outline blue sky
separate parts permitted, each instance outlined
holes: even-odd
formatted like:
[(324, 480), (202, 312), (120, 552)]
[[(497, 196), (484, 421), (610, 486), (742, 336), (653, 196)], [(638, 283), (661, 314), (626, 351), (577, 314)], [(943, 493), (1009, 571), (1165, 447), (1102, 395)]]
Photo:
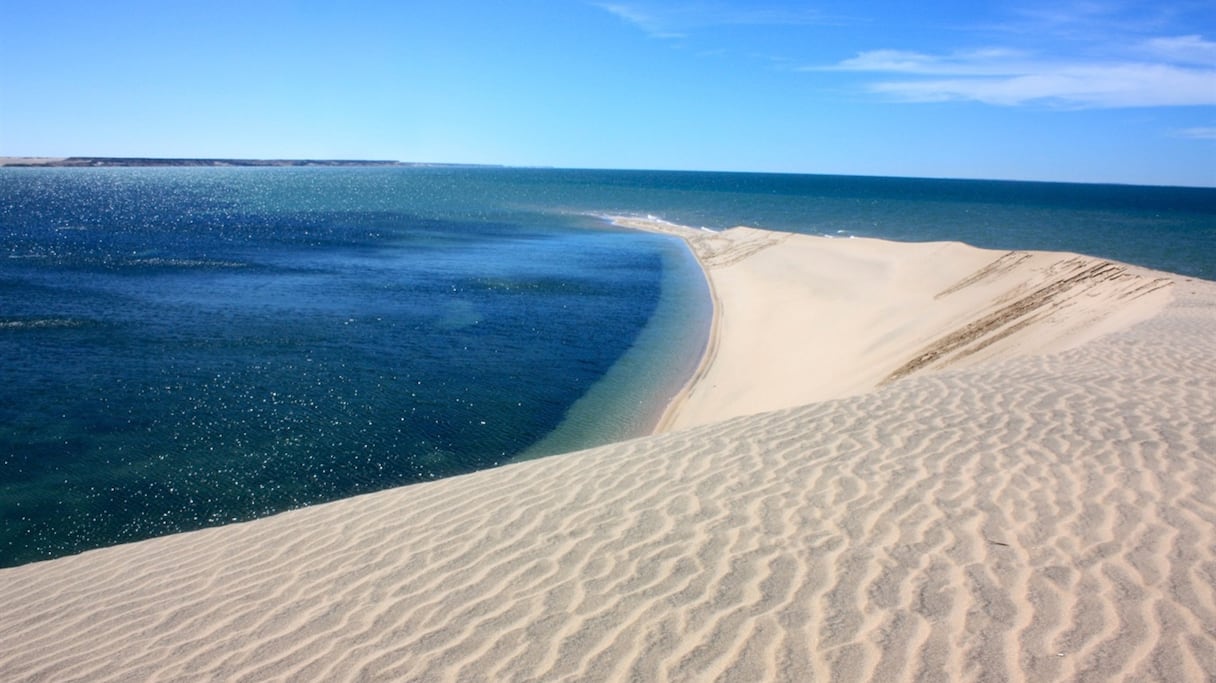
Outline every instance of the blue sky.
[(1095, 0), (816, 2), (629, 0), (410, 1), (230, 0), (132, 1), (0, 0), (0, 155), (179, 156), (282, 158), (381, 158), (415, 161), (573, 167), (724, 170), (1049, 180), (1216, 186), (1216, 2)]

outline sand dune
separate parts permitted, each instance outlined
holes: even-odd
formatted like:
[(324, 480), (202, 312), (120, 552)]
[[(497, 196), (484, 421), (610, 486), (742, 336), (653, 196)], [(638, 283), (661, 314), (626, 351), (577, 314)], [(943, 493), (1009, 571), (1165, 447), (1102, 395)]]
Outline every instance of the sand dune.
[[(0, 571), (0, 681), (238, 680), (587, 681), (1210, 680), (1216, 666), (1216, 284), (1172, 278), (1173, 286), (1137, 298), (1134, 292), (1166, 275), (1136, 272), (1139, 284), (1117, 296), (1125, 278), (1106, 278), (1054, 312), (1063, 350), (1020, 351), (953, 363), (937, 361), (969, 343), (932, 335), (903, 349), (867, 379), (874, 389), (844, 386), (847, 396), (679, 429), (633, 441), (298, 510), (255, 522), (183, 534)], [(1044, 287), (1019, 289), (1002, 301), (982, 302), (984, 285), (1007, 263), (985, 254), (964, 258), (967, 276), (941, 272), (926, 290), (929, 300), (975, 296), (975, 310), (933, 332), (964, 330)], [(789, 238), (748, 233), (750, 258), (775, 259)], [(897, 266), (902, 245), (856, 246), (858, 259)], [(1112, 297), (1131, 312), (1071, 317), (1093, 298), (1108, 311)], [(893, 353), (888, 338), (861, 337), (855, 345), (884, 359)], [(950, 348), (891, 381), (884, 380), (935, 344)], [(722, 328), (718, 353), (699, 385), (703, 391), (728, 349)], [(728, 305), (730, 284), (715, 278), (716, 294)], [(794, 286), (807, 274), (792, 266), (784, 276)]]
[(614, 217), (616, 225), (677, 235), (686, 241), (702, 263), (715, 296), (716, 322), (707, 360), (690, 387), (675, 403), (661, 422), (661, 429), (674, 429), (861, 393), (914, 373), (1067, 349), (1152, 316), (1169, 300), (1170, 280), (1161, 273), (1069, 253), (983, 250), (959, 243), (899, 243), (870, 239), (841, 239), (758, 230), (744, 227), (718, 232), (697, 230), (654, 219)]

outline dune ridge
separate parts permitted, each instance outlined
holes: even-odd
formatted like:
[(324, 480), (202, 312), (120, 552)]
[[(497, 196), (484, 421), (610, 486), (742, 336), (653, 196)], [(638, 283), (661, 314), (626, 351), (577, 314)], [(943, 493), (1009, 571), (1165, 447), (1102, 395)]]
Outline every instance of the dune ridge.
[(858, 394), (914, 373), (1071, 348), (1103, 334), (1151, 317), (1168, 301), (1172, 281), (1163, 274), (1125, 264), (1063, 252), (1002, 251), (982, 249), (959, 243), (900, 243), (864, 238), (837, 238), (761, 230), (741, 226), (722, 231), (699, 230), (650, 217), (607, 216), (614, 225), (673, 235), (684, 240), (702, 265), (714, 296), (715, 320), (705, 361), (659, 422), (659, 431), (710, 423), (723, 419)]
[[(923, 348), (914, 345), (867, 377), (871, 390), (844, 387), (848, 395), (680, 428), (632, 441), (292, 511), (257, 521), (160, 538), (0, 571), (0, 680), (109, 681), (152, 680), (666, 681), (1207, 680), (1216, 669), (1216, 365), (1216, 284), (1137, 270), (1135, 287), (1099, 274), (1085, 294), (1054, 313), (1066, 347), (926, 365), (892, 382), (882, 380)], [(988, 296), (977, 284), (1016, 259), (982, 252), (911, 298)], [(1092, 299), (1109, 311), (1111, 298), (1132, 303), (1106, 316), (1083, 314)], [(732, 262), (737, 265), (791, 246), (788, 237)], [(1021, 299), (1011, 296), (977, 306), (980, 318)], [(876, 251), (922, 246), (861, 243), (862, 264)], [(724, 329), (701, 392), (726, 352)], [(881, 354), (886, 339), (855, 340)], [(1173, 286), (1134, 296), (1159, 279)], [(714, 282), (718, 296), (728, 295), (729, 279)]]

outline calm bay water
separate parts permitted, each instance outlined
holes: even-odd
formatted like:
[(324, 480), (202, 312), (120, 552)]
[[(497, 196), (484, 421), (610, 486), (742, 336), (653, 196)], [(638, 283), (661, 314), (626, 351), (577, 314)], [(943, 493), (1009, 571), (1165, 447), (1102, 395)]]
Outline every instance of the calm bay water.
[(642, 433), (698, 359), (710, 311), (698, 269), (681, 244), (670, 238), (609, 228), (596, 214), (637, 213), (715, 229), (740, 224), (818, 234), (871, 236), (905, 240), (958, 240), (986, 247), (1071, 250), (1216, 280), (1216, 190), (775, 175), (464, 168), (318, 168), (150, 169), (0, 169), (0, 567), (132, 540), (260, 516), (289, 508), (497, 465), (517, 457), (585, 447)]

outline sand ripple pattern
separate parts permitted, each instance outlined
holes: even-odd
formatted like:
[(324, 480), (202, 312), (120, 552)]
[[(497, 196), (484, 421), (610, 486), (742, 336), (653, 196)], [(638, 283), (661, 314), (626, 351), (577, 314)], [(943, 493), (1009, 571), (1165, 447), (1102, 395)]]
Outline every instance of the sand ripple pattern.
[(1194, 297), (1180, 284), (1175, 303), (1149, 322), (1064, 353), (911, 377), (864, 396), (809, 405), (294, 511), (260, 521), (162, 538), (0, 572), (0, 681), (267, 680), (436, 681), (780, 681), (1212, 680), (1216, 655), (1216, 296)]

